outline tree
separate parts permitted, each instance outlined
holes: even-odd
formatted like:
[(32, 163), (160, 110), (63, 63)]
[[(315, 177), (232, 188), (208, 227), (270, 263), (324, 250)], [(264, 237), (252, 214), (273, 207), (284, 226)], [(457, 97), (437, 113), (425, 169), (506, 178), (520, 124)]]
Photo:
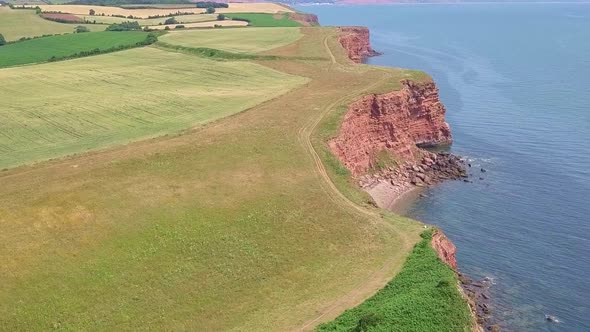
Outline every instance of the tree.
[(2, 46), (6, 44), (6, 41), (3, 35), (1, 33), (0, 36), (0, 46)]
[(215, 13), (215, 8), (211, 7), (208, 7), (206, 11), (208, 14), (212, 14)]
[(94, 9), (90, 9), (89, 11), (89, 15), (92, 16), (96, 15), (95, 14), (95, 10)]
[(167, 19), (166, 19), (164, 23), (166, 25), (176, 24), (179, 22), (174, 18), (176, 17), (171, 17)]
[(225, 15), (223, 14), (218, 14), (217, 19), (218, 21), (222, 21), (225, 20)]
[(89, 29), (87, 27), (83, 26), (76, 26), (75, 31), (77, 33), (82, 33), (89, 32)]

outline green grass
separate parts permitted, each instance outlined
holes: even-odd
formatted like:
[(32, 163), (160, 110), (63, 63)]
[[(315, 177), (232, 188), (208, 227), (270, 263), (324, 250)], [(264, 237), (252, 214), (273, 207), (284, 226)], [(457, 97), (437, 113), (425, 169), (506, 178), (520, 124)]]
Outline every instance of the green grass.
[(237, 53), (256, 53), (268, 50), (289, 44), (294, 42), (303, 36), (298, 28), (230, 28), (224, 29), (181, 31), (177, 31), (171, 32), (159, 38), (163, 42), (174, 45), (197, 48), (208, 48)]
[(148, 34), (144, 32), (134, 32), (130, 31), (118, 32), (112, 32), (105, 31), (101, 32), (95, 32), (60, 35), (33, 39), (6, 45), (0, 48), (0, 67), (5, 67), (35, 63), (47, 62), (51, 57), (61, 58), (70, 56), (83, 51), (90, 51), (95, 49), (104, 50), (115, 47), (132, 46), (145, 40)]
[[(46, 20), (36, 15), (34, 10), (12, 10), (4, 6), (0, 8), (0, 33), (9, 41), (19, 40), (22, 37), (31, 37), (40, 36), (48, 34), (57, 34), (72, 33), (77, 25), (71, 24), (58, 23), (52, 21)], [(92, 31), (102, 31), (106, 28), (104, 25), (82, 24)]]
[(249, 25), (253, 27), (298, 27), (302, 26), (300, 23), (289, 19), (289, 17), (287, 13), (281, 14), (255, 13), (229, 13), (225, 16), (232, 18), (238, 18), (245, 19), (249, 21)]
[(252, 63), (219, 62), (178, 53), (166, 52), (152, 48), (142, 48), (99, 56), (35, 66), (19, 67), (0, 70), (0, 79), (3, 83), (0, 95), (4, 107), (0, 108), (0, 117), (5, 118), (0, 125), (0, 130), (4, 135), (0, 136), (0, 168), (127, 142), (132, 140), (175, 132), (241, 111), (280, 94), (305, 81), (301, 78), (286, 75)]
[(444, 331), (454, 332), (463, 331), (470, 331), (471, 317), (467, 304), (458, 289), (455, 273), (445, 264), (438, 257), (430, 243), (432, 236), (432, 229), (422, 234), (423, 240), (417, 244), (407, 260), (401, 272), (384, 288), (375, 295), (357, 307), (348, 310), (332, 322), (321, 325), (317, 330), (322, 332), (333, 331), (413, 331), (417, 332)]

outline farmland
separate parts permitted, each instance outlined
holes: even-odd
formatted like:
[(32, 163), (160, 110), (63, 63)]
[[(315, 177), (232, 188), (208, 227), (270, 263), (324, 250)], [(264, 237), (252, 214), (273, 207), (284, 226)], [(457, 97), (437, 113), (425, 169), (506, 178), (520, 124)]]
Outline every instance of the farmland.
[[(216, 26), (229, 27), (243, 27), (247, 25), (247, 22), (237, 21), (225, 20), (223, 21), (216, 21), (202, 22), (192, 23), (180, 24), (185, 28), (211, 28)], [(161, 25), (149, 26), (150, 29), (155, 30), (161, 30), (166, 29), (167, 26), (170, 29), (174, 29), (179, 24), (173, 24), (171, 25)]]
[[(104, 24), (119, 23), (129, 21), (137, 21), (140, 25), (144, 26), (148, 26), (157, 25), (161, 23), (163, 24), (169, 17), (164, 17), (148, 19), (133, 19), (117, 17), (107, 16), (100, 16), (78, 15), (82, 20)], [(216, 21), (217, 15), (215, 14), (197, 14), (191, 15), (169, 16), (174, 18), (180, 23), (191, 23), (211, 21)]]
[[(184, 13), (190, 13), (197, 14), (204, 13), (206, 9), (193, 7), (183, 8), (145, 8), (140, 9), (102, 6), (78, 5), (38, 5), (43, 12), (59, 12), (80, 15), (89, 15), (90, 10), (93, 9), (97, 15), (103, 15), (110, 16), (114, 15), (131, 16), (139, 18), (148, 18), (151, 16), (172, 16), (179, 12)], [(228, 8), (217, 8), (216, 13), (267, 13), (290, 12), (291, 10), (283, 6), (272, 3), (230, 3)]]
[[(0, 168), (0, 203), (0, 315), (4, 330), (200, 330), (204, 331), (307, 330), (332, 319), (376, 293), (400, 271), (424, 229), (420, 223), (374, 208), (346, 174), (334, 172), (339, 162), (328, 159), (326, 141), (337, 128), (342, 109), (358, 96), (397, 89), (402, 78), (429, 79), (426, 75), (413, 71), (351, 64), (339, 42), (337, 28), (246, 28), (174, 31), (159, 38), (165, 43), (196, 48), (209, 47), (247, 55), (258, 53), (278, 55), (259, 62), (221, 58), (215, 60), (152, 46), (66, 61), (0, 69), (0, 100)], [(424, 294), (409, 292), (406, 300), (435, 317), (446, 313), (421, 304), (416, 297)], [(440, 262), (427, 251), (419, 266), (441, 268)], [(453, 284), (441, 290), (459, 294)], [(447, 268), (438, 275), (443, 278), (451, 278)]]
[(255, 13), (243, 13), (239, 14), (233, 13), (228, 13), (227, 16), (231, 18), (236, 18), (245, 19), (249, 21), (249, 25), (253, 27), (298, 27), (302, 25), (295, 21), (289, 19), (288, 14), (277, 14)]
[[(12, 10), (3, 6), (0, 9), (0, 31), (8, 41), (12, 41), (17, 40), (22, 37), (33, 37), (48, 34), (55, 34), (72, 33), (76, 25), (53, 22), (42, 18), (35, 14), (35, 10)], [(87, 24), (86, 27), (92, 31), (101, 31), (107, 27), (103, 25), (97, 25)]]
[(3, 83), (0, 98), (3, 102), (0, 131), (5, 134), (0, 137), (0, 168), (11, 166), (123, 143), (142, 138), (172, 133), (241, 111), (284, 92), (304, 81), (300, 78), (288, 76), (255, 64), (245, 63), (219, 62), (153, 49), (138, 49), (71, 61), (0, 70), (0, 78)]
[(256, 53), (286, 45), (292, 43), (302, 37), (302, 35), (299, 28), (248, 28), (246, 29), (216, 30), (175, 32), (160, 37), (160, 41), (170, 44), (188, 47), (204, 47), (239, 53)]
[(104, 31), (102, 32), (96, 32), (73, 34), (60, 35), (33, 39), (7, 45), (0, 48), (0, 67), (6, 67), (26, 64), (48, 62), (52, 57), (57, 58), (67, 57), (83, 51), (90, 51), (95, 49), (104, 50), (115, 47), (128, 46), (132, 46), (145, 40), (148, 34), (144, 32), (116, 32)]

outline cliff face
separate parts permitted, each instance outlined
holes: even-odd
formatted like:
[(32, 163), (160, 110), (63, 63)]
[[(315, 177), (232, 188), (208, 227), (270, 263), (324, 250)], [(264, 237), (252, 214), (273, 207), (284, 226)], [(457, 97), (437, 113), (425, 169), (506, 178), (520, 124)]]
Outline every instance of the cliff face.
[(370, 40), (369, 29), (365, 27), (340, 27), (340, 36), (339, 40), (344, 49), (348, 52), (349, 58), (355, 62), (360, 63), (364, 58), (372, 56), (379, 55), (379, 53), (372, 49), (370, 45)]
[(367, 95), (350, 104), (339, 133), (329, 144), (333, 152), (355, 176), (363, 175), (376, 163), (378, 154), (382, 151), (386, 151), (394, 155), (397, 161), (417, 161), (422, 155), (420, 147), (450, 144), (452, 140), (450, 129), (444, 118), (445, 114), (445, 108), (439, 99), (438, 90), (433, 82), (418, 83), (404, 79), (402, 90), (378, 95)]
[(444, 262), (454, 270), (457, 270), (456, 252), (456, 248), (452, 242), (438, 229), (433, 235), (431, 242), (432, 247), (434, 248), (438, 255), (440, 259)]
[(300, 23), (304, 26), (315, 26), (319, 25), (318, 17), (314, 14), (300, 13), (293, 12), (289, 13), (289, 19)]

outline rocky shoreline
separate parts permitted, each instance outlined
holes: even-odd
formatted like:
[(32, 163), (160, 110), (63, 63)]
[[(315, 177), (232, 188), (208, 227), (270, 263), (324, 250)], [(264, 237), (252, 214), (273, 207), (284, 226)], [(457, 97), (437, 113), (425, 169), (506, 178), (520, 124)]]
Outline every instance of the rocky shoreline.
[(446, 180), (457, 180), (461, 179), (468, 181), (467, 167), (464, 161), (459, 157), (455, 155), (447, 153), (434, 153), (423, 150), (423, 157), (416, 162), (406, 161), (396, 167), (392, 166), (387, 167), (375, 173), (367, 174), (360, 176), (358, 180), (359, 186), (364, 190), (370, 194), (379, 207), (392, 208), (400, 197), (406, 193), (417, 188), (423, 187), (439, 183)]

